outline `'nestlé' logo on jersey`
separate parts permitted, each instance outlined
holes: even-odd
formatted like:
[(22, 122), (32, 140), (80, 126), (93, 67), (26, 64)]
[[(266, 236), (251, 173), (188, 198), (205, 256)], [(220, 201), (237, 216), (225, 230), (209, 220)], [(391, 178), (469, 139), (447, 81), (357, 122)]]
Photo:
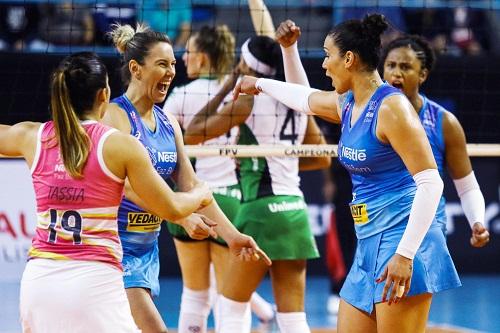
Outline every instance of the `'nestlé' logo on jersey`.
[(158, 161), (161, 162), (171, 162), (175, 163), (177, 160), (177, 153), (175, 152), (158, 152)]
[(348, 159), (352, 161), (365, 161), (367, 157), (366, 153), (366, 149), (354, 149), (346, 146), (342, 146), (341, 151), (341, 156)]

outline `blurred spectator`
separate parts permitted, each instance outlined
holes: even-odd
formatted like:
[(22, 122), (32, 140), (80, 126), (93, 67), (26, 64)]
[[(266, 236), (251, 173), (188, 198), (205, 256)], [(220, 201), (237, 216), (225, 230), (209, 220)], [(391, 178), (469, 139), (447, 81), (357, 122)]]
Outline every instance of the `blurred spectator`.
[(88, 45), (93, 43), (94, 39), (94, 25), (90, 10), (83, 4), (75, 4), (69, 1), (56, 4), (48, 3), (41, 5), (42, 14), (42, 18), (39, 31), (43, 40), (54, 45)]
[(173, 42), (175, 47), (184, 47), (189, 37), (191, 30), (191, 23), (192, 15), (191, 0), (150, 0), (146, 1), (140, 1), (137, 8), (138, 20), (143, 22), (150, 26), (153, 30), (165, 33)]
[(37, 4), (16, 4), (0, 3), (0, 50), (21, 51), (29, 47), (30, 44), (38, 39), (37, 33), (40, 16), (39, 10)]
[(491, 51), (495, 53), (496, 54), (500, 54), (500, 8), (496, 9), (493, 9), (489, 10), (487, 15), (488, 15), (489, 26), (491, 27), (490, 34), (491, 32), (490, 47)]
[(406, 19), (408, 23), (408, 33), (421, 35), (431, 42), (431, 44), (437, 53), (445, 53), (457, 55), (467, 54), (472, 55), (480, 54), (484, 50), (489, 50), (490, 46), (491, 30), (487, 16), (487, 11), (480, 9), (463, 6), (456, 6), (445, 8), (434, 8), (406, 9)]
[(453, 23), (451, 30), (450, 37), (452, 43), (460, 51), (459, 54), (465, 54), (476, 55), (489, 48), (489, 33), (488, 22), (484, 10), (473, 9), (463, 6), (459, 6), (452, 9)]
[(334, 8), (333, 15), (333, 21), (334, 25), (349, 19), (363, 19), (365, 15), (372, 13), (379, 13), (385, 16), (390, 24), (389, 29), (380, 37), (383, 45), (396, 38), (402, 33), (406, 32), (406, 22), (402, 8), (398, 6), (393, 6), (393, 1), (387, 1), (381, 0), (377, 2), (378, 6), (355, 6), (348, 2), (346, 2), (346, 6), (341, 6)]
[(119, 23), (123, 25), (128, 24), (135, 27), (137, 19), (136, 16), (136, 6), (132, 3), (120, 3), (117, 4), (109, 2), (97, 2), (94, 10), (93, 17), (95, 29), (95, 43), (98, 45), (103, 45), (110, 46), (110, 41), (107, 36), (107, 34), (111, 29), (111, 25), (115, 23)]

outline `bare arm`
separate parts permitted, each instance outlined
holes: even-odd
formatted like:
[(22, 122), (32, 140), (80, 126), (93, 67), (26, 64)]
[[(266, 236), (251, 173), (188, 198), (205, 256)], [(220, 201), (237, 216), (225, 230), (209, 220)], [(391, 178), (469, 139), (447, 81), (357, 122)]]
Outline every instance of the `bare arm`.
[(130, 134), (131, 128), (130, 122), (124, 110), (120, 108), (117, 104), (111, 103), (108, 107), (101, 121), (103, 123), (109, 126), (117, 129), (121, 132), (125, 134)]
[(275, 28), (269, 11), (263, 0), (249, 0), (248, 3), (251, 17), (254, 29), (257, 35), (262, 36), (267, 36), (274, 39), (275, 32)]
[(38, 129), (39, 129), (42, 123), (28, 122), (22, 122), (11, 126), (0, 124), (0, 154), (11, 157), (24, 157), (30, 168), (33, 161), (36, 147)]
[[(308, 116), (308, 121), (305, 135), (304, 139), (303, 144), (311, 144), (315, 145), (320, 144), (326, 144), (326, 141), (320, 129), (315, 120), (313, 116)], [(303, 157), (299, 159), (299, 170), (304, 171), (316, 170), (321, 169), (328, 168), (331, 163), (331, 158), (328, 156), (324, 156), (322, 157)]]
[(489, 233), (484, 223), (485, 215), (485, 203), (483, 195), (473, 172), (471, 162), (466, 149), (466, 138), (462, 127), (454, 115), (446, 111), (443, 116), (443, 133), (445, 145), (445, 158), (448, 170), (453, 180), (459, 196), (462, 208), (472, 229), (472, 234), (470, 240), (471, 245), (475, 247), (484, 247), (489, 241)]
[(225, 83), (217, 95), (204, 106), (193, 118), (189, 125), (185, 130), (184, 137), (185, 144), (197, 144), (222, 135), (230, 131), (231, 128), (245, 122), (250, 114), (253, 107), (253, 96), (243, 96), (237, 100), (227, 103), (218, 111), (217, 111), (226, 96), (234, 86), (237, 78), (237, 73), (234, 73)]
[[(172, 115), (166, 113), (173, 125), (175, 131), (177, 152), (178, 159), (176, 171), (174, 173), (173, 177), (179, 190), (184, 191), (190, 190), (200, 182), (195, 173), (187, 155), (185, 152), (184, 145), (182, 138), (182, 133), (179, 125)], [(220, 209), (215, 201), (212, 201), (212, 203), (199, 212), (217, 222), (218, 224), (216, 231), (226, 242), (229, 242), (238, 232)]]
[(465, 135), (462, 127), (454, 115), (448, 112), (443, 115), (443, 134), (445, 146), (445, 157), (447, 168), (452, 178), (455, 179), (463, 178), (472, 172), (472, 168), (470, 159), (467, 153)]
[(175, 46), (181, 47), (185, 47), (186, 43), (188, 40), (191, 33), (191, 23), (189, 22), (182, 22), (179, 27), (179, 33), (177, 37), (175, 42)]
[(376, 132), (377, 136), (382, 142), (389, 143), (402, 159), (412, 176), (421, 171), (428, 169), (437, 169), (437, 168), (428, 139), (415, 111), (409, 102), (400, 95), (388, 97), (380, 107), (378, 122)]
[(152, 166), (148, 153), (141, 143), (135, 138), (128, 134), (118, 133), (113, 133), (106, 141), (104, 145), (103, 153), (106, 164), (111, 171), (117, 176), (123, 179), (127, 177), (133, 190), (142, 200), (148, 210), (156, 213), (162, 218), (171, 221), (176, 221), (186, 217), (202, 206), (208, 204), (213, 200), (210, 192), (206, 186), (191, 187), (190, 191), (182, 192), (173, 192)]
[[(263, 251), (258, 246), (252, 238), (239, 232), (228, 219), (219, 207), (214, 199), (210, 204), (197, 211), (218, 224), (214, 229), (218, 235), (225, 240), (233, 254), (245, 260), (256, 260), (263, 259), (269, 265), (271, 265), (271, 261)], [(200, 182), (196, 175), (185, 151), (180, 127), (178, 123), (171, 114), (165, 113), (170, 120), (174, 128), (176, 136), (176, 143), (178, 159), (176, 171), (173, 176), (179, 189), (183, 191), (189, 190), (195, 186)]]

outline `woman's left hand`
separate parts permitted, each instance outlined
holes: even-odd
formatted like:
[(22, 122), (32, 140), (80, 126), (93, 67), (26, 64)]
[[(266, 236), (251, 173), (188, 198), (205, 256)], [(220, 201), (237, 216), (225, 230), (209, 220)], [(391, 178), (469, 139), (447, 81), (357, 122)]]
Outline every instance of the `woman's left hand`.
[(391, 289), (388, 301), (389, 306), (392, 302), (396, 303), (401, 299), (407, 295), (410, 289), (411, 281), (413, 270), (413, 260), (400, 255), (396, 253), (389, 261), (383, 273), (376, 281), (378, 283), (385, 281), (382, 298), (382, 302), (385, 302), (390, 289)]
[(263, 260), (267, 266), (271, 266), (272, 262), (265, 252), (258, 246), (253, 238), (242, 233), (238, 233), (235, 237), (228, 242), (228, 245), (231, 253), (238, 257), (240, 260), (247, 261), (254, 261)]

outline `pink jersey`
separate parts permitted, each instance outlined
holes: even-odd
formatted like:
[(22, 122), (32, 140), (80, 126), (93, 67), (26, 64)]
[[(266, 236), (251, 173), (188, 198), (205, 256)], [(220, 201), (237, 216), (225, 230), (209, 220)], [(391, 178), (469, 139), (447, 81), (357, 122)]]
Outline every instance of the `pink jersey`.
[(102, 152), (104, 141), (115, 130), (94, 121), (86, 121), (82, 123), (90, 138), (91, 146), (87, 162), (83, 170), (83, 177), (79, 179), (72, 178), (66, 171), (60, 155), (59, 146), (56, 139), (54, 123), (50, 121), (42, 125), (38, 133), (37, 149), (31, 170), (37, 204), (37, 225), (36, 232), (29, 254), (29, 258), (44, 258), (62, 260), (74, 260), (97, 261), (108, 263), (121, 270), (122, 250), (117, 227), (117, 211), (122, 198), (123, 188), (123, 181), (114, 175), (105, 165)]

